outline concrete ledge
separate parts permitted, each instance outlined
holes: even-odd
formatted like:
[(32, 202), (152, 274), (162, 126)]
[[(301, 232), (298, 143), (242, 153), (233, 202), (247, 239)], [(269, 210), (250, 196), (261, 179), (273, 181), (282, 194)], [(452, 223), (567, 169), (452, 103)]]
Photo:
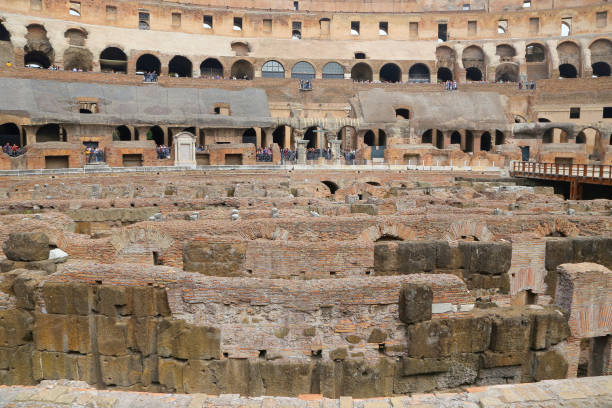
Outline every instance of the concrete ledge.
[(76, 381), (44, 381), (37, 386), (0, 386), (0, 406), (29, 407), (43, 405), (48, 408), (72, 406), (92, 406), (112, 408), (125, 408), (135, 406), (189, 408), (235, 407), (268, 408), (290, 407), (295, 408), (402, 408), (411, 406), (456, 408), (569, 406), (576, 407), (609, 406), (612, 402), (612, 376), (586, 377), (568, 380), (550, 380), (534, 383), (514, 384), (466, 388), (463, 392), (449, 393), (414, 394), (410, 396), (383, 397), (361, 400), (344, 397), (337, 399), (330, 399), (311, 394), (294, 397), (242, 397), (237, 394), (208, 395), (204, 394), (161, 394), (95, 390), (85, 383)]
[(299, 165), (222, 165), (189, 167), (187, 166), (164, 166), (142, 167), (120, 167), (88, 168), (44, 169), (18, 170), (4, 170), (0, 171), (0, 176), (18, 176), (41, 175), (72, 174), (96, 174), (129, 173), (174, 172), (197, 171), (249, 171), (310, 170), (344, 170), (348, 171), (363, 170), (380, 170), (407, 171), (405, 170), (444, 172), (474, 172), (501, 173), (503, 169), (496, 167), (484, 167), (480, 168), (474, 167), (428, 166), (406, 165), (379, 164), (363, 165)]

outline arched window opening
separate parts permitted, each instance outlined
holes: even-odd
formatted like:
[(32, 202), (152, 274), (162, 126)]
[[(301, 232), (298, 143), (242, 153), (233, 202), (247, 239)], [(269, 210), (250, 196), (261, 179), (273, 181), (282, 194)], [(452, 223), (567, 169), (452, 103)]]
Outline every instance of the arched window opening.
[(543, 136), (542, 141), (543, 144), (548, 144), (553, 143), (553, 141), (554, 129), (550, 129), (546, 131)]
[(598, 62), (593, 64), (592, 65), (592, 69), (594, 78), (595, 77), (605, 77), (610, 76), (611, 72), (611, 68), (609, 64), (604, 62)]
[(161, 65), (160, 61), (156, 56), (149, 54), (144, 54), (138, 58), (136, 65), (136, 73), (139, 75), (143, 75), (148, 72), (154, 72), (158, 74), (161, 72)]
[(339, 186), (335, 183), (331, 181), (322, 181), (322, 183), (328, 187), (330, 191), (330, 192), (333, 196), (335, 193), (339, 188)]
[(379, 129), (379, 133), (378, 142), (377, 146), (386, 146), (387, 139), (386, 132), (383, 131), (385, 130)]
[(430, 83), (430, 72), (428, 67), (424, 64), (419, 63), (412, 66), (409, 71), (409, 82), (416, 83), (414, 82), (423, 83)]
[(123, 73), (127, 73), (127, 57), (125, 53), (120, 49), (115, 47), (110, 47), (101, 52), (99, 59), (100, 67), (102, 72)]
[(374, 146), (375, 144), (375, 135), (373, 131), (371, 130), (369, 130), (365, 133), (364, 138), (364, 144), (368, 146)]
[(529, 44), (526, 48), (526, 62), (544, 62), (546, 59), (546, 53), (545, 49), (542, 45), (538, 44)]
[(6, 41), (6, 42), (10, 41), (10, 37), (11, 37), (9, 32), (0, 21), (0, 41)]
[(0, 147), (4, 146), (8, 143), (10, 145), (16, 145), (21, 148), (21, 144), (20, 129), (16, 124), (12, 123), (6, 123), (1, 125), (0, 126)]
[(208, 78), (219, 79), (223, 78), (223, 67), (221, 63), (217, 59), (213, 58), (208, 58), (201, 63), (200, 68), (200, 73), (201, 77)]
[(285, 71), (283, 65), (277, 61), (271, 60), (263, 64), (261, 72), (263, 78), (285, 78)]
[(466, 69), (466, 80), (471, 81), (482, 81), (482, 73), (480, 69), (475, 67), (471, 67)]
[(379, 238), (374, 241), (377, 242), (396, 241), (403, 241), (403, 239), (402, 238), (395, 235), (388, 234), (384, 234), (379, 237)]
[(453, 75), (450, 69), (443, 67), (442, 67), (438, 69), (437, 73), (437, 77), (438, 81), (444, 82), (453, 80)]
[(113, 131), (113, 141), (130, 141), (131, 139), (131, 133), (130, 129), (126, 126), (123, 125), (118, 127)]
[(175, 56), (169, 63), (169, 75), (179, 77), (192, 77), (193, 68), (192, 67), (192, 62), (184, 56)]
[(38, 68), (47, 69), (51, 64), (49, 57), (45, 54), (39, 51), (31, 51), (24, 56), (24, 66), (30, 68)]
[(256, 132), (254, 128), (251, 128), (244, 131), (242, 137), (242, 143), (245, 144), (252, 144), (256, 146), (257, 141)]
[(344, 69), (342, 65), (336, 62), (329, 62), (323, 67), (322, 74), (323, 79), (344, 79)]
[(491, 136), (489, 132), (486, 132), (482, 134), (480, 142), (480, 150), (483, 151), (490, 151), (491, 149)]
[(281, 125), (274, 130), (272, 136), (273, 139), (273, 143), (275, 143), (282, 149), (286, 147), (288, 148), (290, 146), (285, 146), (285, 126)]
[(372, 69), (368, 64), (364, 63), (357, 63), (351, 70), (351, 77), (353, 81), (362, 82), (371, 82), (373, 77)]
[(421, 138), (421, 143), (424, 144), (433, 144), (433, 131), (430, 129), (424, 132)]
[(500, 57), (500, 59), (502, 62), (511, 60), (515, 55), (516, 57), (516, 51), (514, 47), (510, 45), (506, 44), (501, 44), (497, 46), (496, 47), (496, 55)]
[(156, 143), (155, 144), (159, 146), (164, 144), (164, 133), (162, 129), (158, 126), (152, 126), (147, 133), (147, 140), (152, 140)]
[(561, 36), (569, 36), (571, 32), (571, 27), (569, 23), (564, 21), (561, 24)]
[(396, 118), (402, 120), (400, 119), (406, 120), (410, 119), (410, 113), (409, 109), (403, 108), (399, 108), (395, 110)]
[(383, 65), (379, 73), (381, 82), (390, 82), (392, 83), (401, 82), (401, 69), (396, 64), (390, 63), (386, 63), (388, 64)]
[(253, 65), (249, 62), (245, 60), (239, 60), (232, 65), (231, 72), (231, 76), (234, 78), (239, 79), (252, 80), (254, 77), (254, 70)]
[(39, 128), (36, 134), (36, 143), (55, 142), (66, 142), (68, 137), (64, 128), (57, 124), (48, 124)]
[(565, 63), (567, 64), (561, 64), (559, 67), (559, 71), (561, 79), (562, 78), (577, 78), (578, 72), (577, 74), (577, 70), (573, 65)]
[(461, 135), (458, 131), (454, 131), (451, 135), (450, 140), (450, 144), (461, 144)]
[(310, 63), (303, 61), (296, 63), (293, 67), (291, 71), (291, 78), (306, 80), (311, 80), (315, 78), (315, 69)]
[(519, 78), (519, 68), (518, 64), (510, 63), (500, 64), (496, 69), (495, 76), (495, 82), (518, 82)]
[(505, 137), (504, 133), (498, 130), (496, 130), (495, 133), (495, 145), (503, 145), (505, 141)]
[(317, 147), (317, 139), (318, 135), (314, 132), (317, 130), (317, 126), (308, 128), (304, 134), (304, 140), (308, 140), (309, 142), (306, 147), (308, 149)]

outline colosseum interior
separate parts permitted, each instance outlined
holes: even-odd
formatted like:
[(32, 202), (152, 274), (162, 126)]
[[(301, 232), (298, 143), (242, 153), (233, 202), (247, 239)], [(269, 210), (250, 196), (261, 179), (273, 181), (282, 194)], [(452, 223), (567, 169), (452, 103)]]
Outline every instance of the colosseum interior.
[(0, 407), (369, 408), (448, 407), (612, 407), (612, 25), (608, 0), (417, 0), (411, 1), (219, 0), (0, 0)]

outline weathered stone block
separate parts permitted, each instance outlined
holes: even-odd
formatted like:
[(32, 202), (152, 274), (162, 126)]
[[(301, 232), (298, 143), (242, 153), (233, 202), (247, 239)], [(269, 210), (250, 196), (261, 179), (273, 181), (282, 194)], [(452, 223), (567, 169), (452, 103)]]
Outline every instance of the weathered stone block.
[(13, 348), (4, 348), (0, 346), (0, 384), (7, 385), (31, 385), (35, 384), (32, 371), (32, 363), (31, 359), (32, 355), (32, 347), (30, 343), (26, 345)]
[(510, 243), (494, 242), (459, 242), (459, 248), (462, 253), (464, 272), (465, 276), (475, 273), (489, 275), (500, 275), (506, 273), (510, 268), (512, 253), (512, 246)]
[(0, 310), (0, 347), (14, 347), (26, 344), (31, 341), (32, 335), (32, 322), (33, 320), (29, 312), (13, 309), (7, 309), (5, 310)]
[(397, 258), (398, 267), (400, 273), (404, 274), (421, 273), (433, 271), (435, 269), (437, 256), (435, 241), (407, 241), (398, 243)]
[(70, 352), (76, 352), (85, 354), (90, 352), (90, 335), (88, 318), (83, 316), (50, 314), (37, 313), (35, 313), (36, 321), (34, 329), (34, 341), (36, 349), (41, 351)]
[(316, 367), (316, 362), (277, 362), (258, 360), (250, 363), (250, 389), (254, 391), (261, 391), (260, 395), (276, 395), (297, 396), (301, 394), (307, 394), (311, 392), (311, 386), (313, 378), (313, 372)]
[(549, 309), (541, 313), (534, 313), (534, 323), (531, 347), (536, 350), (546, 349), (566, 339), (570, 334), (570, 329), (567, 321), (564, 315), (559, 310), (553, 309)]
[(368, 343), (384, 343), (387, 337), (386, 333), (382, 330), (377, 328), (374, 328), (370, 334), (370, 335), (367, 340)]
[(133, 317), (127, 320), (127, 345), (130, 350), (136, 351), (142, 353), (145, 357), (156, 353), (157, 347), (157, 339), (158, 323), (156, 319), (147, 317)]
[(545, 268), (549, 271), (555, 271), (560, 264), (572, 262), (574, 258), (573, 253), (573, 245), (570, 239), (546, 239), (545, 260)]
[(46, 276), (46, 273), (42, 271), (30, 271), (18, 270), (10, 273), (18, 273), (18, 276), (16, 276), (12, 285), (12, 289), (17, 299), (17, 307), (23, 309), (32, 310), (35, 308), (36, 300), (36, 289), (41, 280)]
[(338, 348), (331, 351), (330, 350), (329, 356), (330, 360), (334, 361), (337, 360), (345, 360), (348, 356), (347, 349), (343, 347), (344, 348)]
[(5, 259), (0, 262), (0, 273), (5, 273), (16, 269), (39, 270), (44, 271), (48, 274), (56, 273), (57, 268), (57, 263), (53, 260), (45, 260), (28, 262), (26, 261), (17, 261)]
[(485, 368), (501, 367), (510, 366), (515, 366), (524, 364), (527, 360), (527, 351), (521, 351), (505, 353), (499, 353), (488, 350), (484, 350), (486, 351), (480, 355), (481, 366)]
[(600, 264), (608, 268), (612, 268), (612, 238), (608, 237), (576, 237), (571, 239), (573, 246), (574, 263), (589, 262)]
[(495, 316), (493, 319), (491, 339), (491, 350), (499, 352), (509, 352), (524, 351), (528, 349), (531, 343), (530, 338), (532, 323), (532, 319), (527, 315), (520, 313), (510, 313), (507, 315)]
[(563, 355), (559, 352), (555, 350), (548, 350), (550, 351), (534, 352), (533, 355), (533, 378), (537, 381), (552, 379), (561, 379), (566, 377), (568, 368), (568, 363)]
[(94, 287), (94, 310), (98, 313), (110, 317), (126, 316), (131, 314), (133, 309), (133, 305), (132, 288), (124, 286), (98, 285)]
[(116, 357), (110, 356), (100, 356), (100, 367), (103, 381), (105, 385), (110, 386), (114, 385), (124, 387), (129, 387), (140, 383), (143, 370), (143, 365), (140, 356), (134, 354)]
[(399, 319), (406, 324), (410, 324), (428, 320), (430, 320), (432, 315), (432, 309), (433, 293), (430, 286), (423, 284), (404, 284), (400, 290), (398, 307), (399, 311)]
[(430, 358), (417, 358), (403, 357), (401, 360), (400, 372), (402, 376), (408, 376), (420, 374), (426, 374), (444, 372), (448, 371), (450, 367), (450, 360), (446, 359)]
[(183, 379), (183, 372), (186, 362), (177, 360), (170, 358), (158, 358), (158, 378), (163, 392), (173, 392), (180, 393), (184, 392)]
[(377, 205), (373, 204), (371, 204), (354, 203), (350, 205), (350, 212), (353, 214), (358, 213), (362, 213), (374, 216), (379, 214), (378, 213), (378, 209)]
[(120, 356), (128, 353), (127, 344), (128, 346), (128, 329), (129, 319), (116, 319), (100, 315), (95, 315), (96, 329), (96, 337), (98, 350), (100, 354), (110, 356)]
[(38, 261), (47, 260), (49, 257), (49, 239), (47, 235), (41, 232), (15, 232), (9, 234), (7, 241), (5, 241), (2, 248), (7, 258), (14, 261)]
[(45, 308), (48, 313), (55, 314), (67, 314), (86, 315), (89, 313), (88, 294), (88, 285), (81, 283), (47, 282), (42, 288), (41, 294), (45, 304)]
[(192, 325), (180, 320), (163, 320), (159, 326), (157, 351), (162, 357), (173, 357), (181, 359), (199, 359), (203, 360), (214, 359), (218, 359), (221, 357), (220, 344), (220, 330), (217, 328), (198, 326)]
[(33, 368), (33, 376), (36, 381), (45, 380), (58, 380), (63, 379), (83, 381), (90, 383), (95, 383), (96, 379), (92, 355), (69, 354), (58, 352), (35, 351), (32, 356)]

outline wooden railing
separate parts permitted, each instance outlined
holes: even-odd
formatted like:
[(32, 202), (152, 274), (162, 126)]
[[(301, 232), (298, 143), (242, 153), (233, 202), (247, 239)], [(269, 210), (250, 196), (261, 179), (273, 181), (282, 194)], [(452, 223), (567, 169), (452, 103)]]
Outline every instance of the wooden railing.
[(576, 164), (547, 163), (533, 162), (513, 162), (512, 171), (513, 176), (523, 177), (546, 178), (561, 178), (568, 179), (575, 178), (592, 179), (606, 181), (612, 180), (612, 165), (598, 165)]

